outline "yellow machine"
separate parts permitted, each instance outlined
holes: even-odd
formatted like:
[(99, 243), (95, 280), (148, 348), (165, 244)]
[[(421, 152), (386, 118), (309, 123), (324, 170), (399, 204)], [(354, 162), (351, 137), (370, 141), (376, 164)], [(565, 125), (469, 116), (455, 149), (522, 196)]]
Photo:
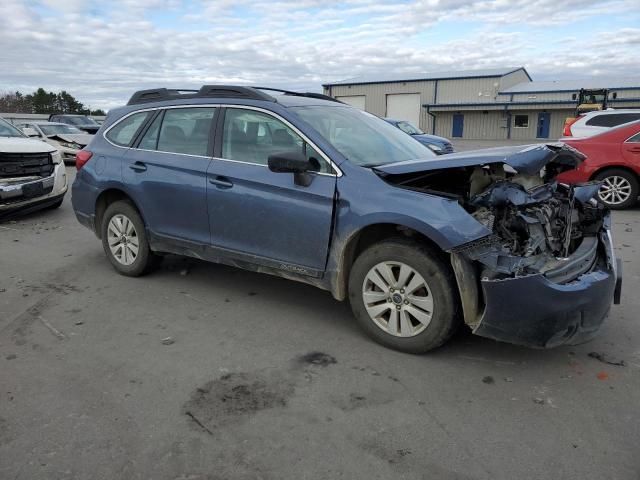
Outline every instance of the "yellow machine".
[(603, 110), (607, 108), (608, 94), (608, 89), (581, 89), (579, 93), (578, 102), (576, 109), (576, 117), (582, 113), (598, 110)]

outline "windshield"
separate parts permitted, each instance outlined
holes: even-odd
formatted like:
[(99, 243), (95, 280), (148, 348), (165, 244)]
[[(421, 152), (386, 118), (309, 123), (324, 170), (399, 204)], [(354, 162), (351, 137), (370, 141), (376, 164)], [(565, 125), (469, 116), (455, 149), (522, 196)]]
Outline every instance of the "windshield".
[(78, 117), (67, 117), (67, 119), (70, 123), (74, 125), (91, 126), (98, 126), (98, 124), (92, 119), (88, 117), (84, 116), (80, 116)]
[(412, 135), (424, 134), (424, 132), (420, 130), (420, 129), (405, 121), (402, 121), (397, 123), (398, 128), (399, 128), (406, 133)]
[(373, 115), (351, 107), (329, 106), (310, 106), (306, 107), (291, 107), (295, 112), (315, 129), (344, 156), (351, 162), (361, 166), (375, 166), (435, 156), (432, 151), (387, 122)]
[(23, 133), (15, 127), (0, 117), (0, 137), (26, 137)]
[(52, 135), (63, 134), (83, 134), (86, 133), (73, 126), (64, 124), (52, 124), (46, 125), (41, 123), (39, 126), (43, 133), (48, 136)]

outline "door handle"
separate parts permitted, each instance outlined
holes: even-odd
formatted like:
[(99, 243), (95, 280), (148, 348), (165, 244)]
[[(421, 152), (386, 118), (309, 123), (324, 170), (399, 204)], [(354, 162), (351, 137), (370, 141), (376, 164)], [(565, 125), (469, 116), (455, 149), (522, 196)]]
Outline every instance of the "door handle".
[(218, 188), (223, 189), (228, 189), (233, 187), (233, 183), (227, 178), (222, 176), (216, 176), (215, 178), (211, 178), (210, 177), (209, 182), (214, 185)]
[(640, 153), (640, 148), (632, 148), (631, 147), (630, 152), (635, 153)]
[(137, 172), (143, 172), (147, 170), (147, 169), (146, 165), (142, 162), (140, 162), (138, 161), (131, 165), (130, 166), (129, 168)]

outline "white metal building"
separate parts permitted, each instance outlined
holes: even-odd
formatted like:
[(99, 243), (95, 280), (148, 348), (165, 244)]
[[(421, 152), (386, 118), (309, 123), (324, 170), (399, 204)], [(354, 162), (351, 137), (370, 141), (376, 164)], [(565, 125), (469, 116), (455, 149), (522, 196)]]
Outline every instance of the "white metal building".
[(561, 136), (565, 119), (573, 115), (577, 102), (578, 91), (582, 88), (609, 88), (609, 106), (615, 108), (640, 108), (640, 78), (605, 78), (534, 82), (524, 67), (465, 71), (428, 73), (410, 76), (365, 77), (355, 78), (323, 85), (326, 94), (376, 115), (409, 121), (429, 133), (451, 138), (498, 140), (555, 139)]

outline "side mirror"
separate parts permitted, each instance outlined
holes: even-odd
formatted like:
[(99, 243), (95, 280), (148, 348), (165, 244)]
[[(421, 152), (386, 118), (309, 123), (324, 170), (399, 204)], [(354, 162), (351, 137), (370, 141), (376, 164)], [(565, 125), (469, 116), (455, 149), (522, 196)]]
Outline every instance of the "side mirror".
[(318, 170), (317, 165), (315, 165), (313, 160), (309, 160), (301, 152), (295, 151), (290, 151), (272, 154), (268, 158), (268, 167), (270, 171), (277, 173), (294, 173), (294, 184), (307, 187), (311, 184), (313, 177), (309, 172)]
[(26, 127), (22, 128), (23, 133), (29, 137), (38, 137), (40, 136), (36, 130), (30, 127)]
[(302, 153), (295, 151), (290, 151), (288, 152), (284, 152), (273, 154), (268, 157), (268, 167), (272, 172), (281, 173), (303, 173), (314, 169), (311, 163)]

